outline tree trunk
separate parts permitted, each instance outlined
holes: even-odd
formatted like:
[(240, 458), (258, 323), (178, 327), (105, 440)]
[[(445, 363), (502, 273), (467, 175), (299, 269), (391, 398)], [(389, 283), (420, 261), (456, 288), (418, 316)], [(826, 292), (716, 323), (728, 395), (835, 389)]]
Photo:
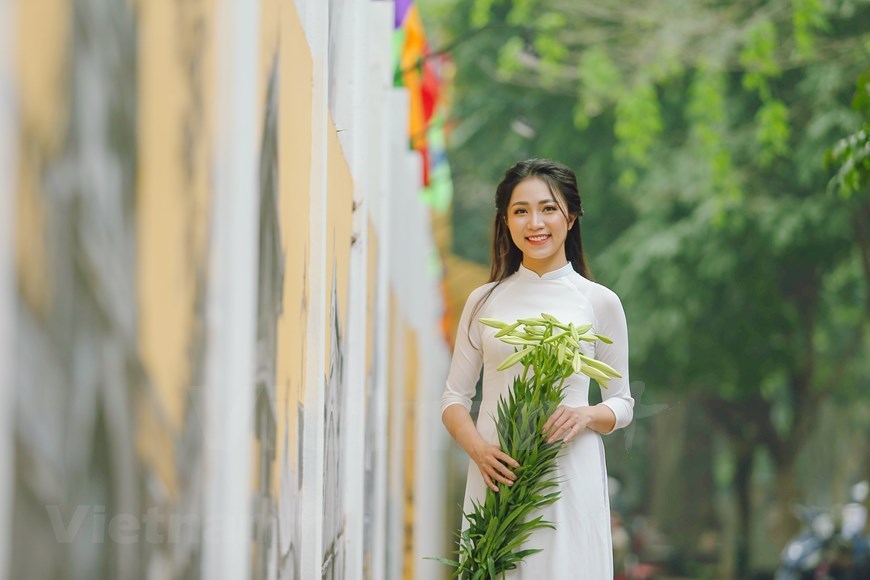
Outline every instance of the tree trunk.
[(737, 503), (735, 532), (733, 576), (737, 578), (747, 578), (750, 570), (751, 556), (751, 488), (755, 448), (763, 439), (759, 439), (762, 432), (759, 428), (769, 423), (769, 417), (766, 411), (766, 401), (757, 397), (750, 401), (737, 403), (716, 397), (710, 397), (703, 401), (710, 419), (719, 426), (726, 437), (734, 453), (735, 467), (732, 484)]
[(777, 491), (776, 498), (776, 511), (774, 515), (772, 534), (775, 544), (783, 547), (789, 539), (793, 537), (800, 527), (800, 522), (793, 512), (793, 508), (799, 497), (795, 465), (796, 453), (792, 451), (773, 456)]
[(748, 578), (750, 573), (751, 553), (751, 485), (754, 453), (753, 446), (745, 441), (735, 442), (735, 461), (734, 486), (737, 502), (737, 531), (735, 540), (735, 573), (737, 578)]
[(855, 236), (861, 256), (861, 262), (866, 284), (865, 289), (865, 305), (870, 311), (870, 229), (867, 225), (870, 221), (870, 204), (865, 202), (857, 205), (853, 212), (852, 217), (853, 226), (855, 231)]
[[(694, 561), (701, 560), (709, 561), (718, 555), (714, 548), (704, 542), (707, 533), (720, 529), (715, 508), (715, 486), (712, 463), (713, 442), (708, 420), (701, 411), (698, 401), (690, 399), (684, 403), (654, 417), (655, 441), (668, 443), (656, 445), (652, 452), (648, 479), (651, 483), (650, 517), (665, 535), (673, 547), (688, 560)], [(680, 502), (674, 502), (674, 497), (682, 498)]]

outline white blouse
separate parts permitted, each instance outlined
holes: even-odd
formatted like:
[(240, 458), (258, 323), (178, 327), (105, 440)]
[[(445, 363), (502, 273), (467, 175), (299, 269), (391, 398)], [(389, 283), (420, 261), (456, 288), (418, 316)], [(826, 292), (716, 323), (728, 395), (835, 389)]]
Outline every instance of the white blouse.
[[(632, 421), (634, 402), (629, 387), (627, 326), (622, 304), (615, 293), (602, 285), (589, 280), (574, 271), (569, 264), (541, 276), (521, 265), (516, 273), (499, 283), (491, 282), (475, 289), (469, 296), (460, 319), (454, 352), (441, 404), (441, 412), (451, 405), (461, 404), (470, 410), (480, 370), (484, 368), (484, 396), (504, 393), (522, 366), (518, 365), (504, 371), (496, 371), (497, 366), (514, 350), (494, 337), (496, 330), (469, 319), (474, 308), (494, 285), (493, 292), (477, 312), (475, 318), (495, 318), (510, 323), (519, 318), (540, 316), (542, 311), (555, 316), (564, 322), (593, 323), (594, 332), (612, 339), (612, 345), (600, 341), (582, 344), (591, 346), (590, 355), (615, 368), (623, 377), (609, 381), (608, 388), (602, 389), (602, 402), (612, 410), (616, 419), (614, 430), (627, 426)], [(588, 378), (575, 374), (567, 383), (565, 405), (588, 405)], [(581, 388), (585, 381), (586, 393), (579, 393), (572, 386)]]

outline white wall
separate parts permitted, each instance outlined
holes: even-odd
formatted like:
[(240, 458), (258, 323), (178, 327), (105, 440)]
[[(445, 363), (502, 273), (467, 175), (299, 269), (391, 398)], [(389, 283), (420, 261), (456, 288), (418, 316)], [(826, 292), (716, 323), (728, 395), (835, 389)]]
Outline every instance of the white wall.
[(371, 419), (366, 413), (366, 346), (368, 275), (368, 214), (366, 204), (370, 196), (367, 167), (371, 157), (366, 154), (366, 138), (368, 131), (368, 94), (366, 80), (370, 56), (381, 60), (385, 54), (369, 55), (369, 37), (384, 36), (384, 30), (369, 29), (369, 2), (349, 0), (333, 0), (333, 9), (339, 13), (331, 15), (335, 28), (330, 49), (338, 51), (338, 57), (333, 62), (333, 78), (337, 85), (334, 89), (333, 118), (339, 132), (338, 136), (351, 170), (355, 186), (354, 199), (353, 233), (356, 243), (351, 247), (348, 298), (347, 340), (347, 386), (343, 417), (346, 421), (343, 440), (346, 471), (344, 475), (346, 522), (346, 580), (363, 580), (366, 425)]
[(324, 434), (325, 424), (323, 409), (325, 393), (326, 360), (323, 346), (327, 340), (325, 332), (328, 310), (326, 286), (327, 270), (331, 262), (326, 254), (327, 190), (328, 74), (328, 45), (329, 3), (324, 0), (298, 0), (304, 7), (302, 18), (313, 62), (313, 75), (310, 216), (310, 239), (308, 273), (309, 279), (307, 335), (308, 342), (306, 366), (302, 467), (303, 473), (301, 523), (302, 536), (300, 578), (320, 578), (322, 574), (323, 534), (323, 521)]
[[(407, 149), (407, 127), (393, 127), (392, 132), (392, 159), (401, 161), (392, 169), (394, 177), (390, 200), (391, 216), (388, 228), (395, 243), (390, 244), (390, 281), (396, 292), (402, 317), (409, 322), (419, 338), (417, 359), (419, 363), (416, 400), (394, 401), (398, 414), (414, 413), (415, 421), (414, 440), (399, 443), (403, 452), (408, 446), (414, 446), (414, 561), (415, 577), (419, 579), (443, 578), (447, 569), (441, 564), (422, 558), (446, 556), (444, 506), (446, 433), (440, 422), (440, 398), (449, 365), (450, 353), (440, 331), (440, 321), (444, 306), (435, 270), (440, 267), (432, 233), (429, 207), (421, 201), (422, 177), (422, 156)], [(399, 119), (407, 118), (409, 101), (406, 89), (392, 89), (390, 110)], [(398, 460), (405, 455), (401, 453), (393, 456)], [(394, 469), (400, 468), (402, 462), (398, 461)], [(393, 521), (392, 526), (398, 526), (401, 522)]]
[[(405, 451), (412, 445), (415, 451), (414, 566), (418, 578), (442, 578), (445, 570), (420, 558), (444, 555), (442, 509), (444, 433), (436, 414), (448, 358), (440, 332), (441, 300), (437, 276), (429, 269), (434, 251), (428, 209), (421, 201), (421, 157), (407, 148), (408, 95), (392, 87), (393, 3), (381, 0), (295, 0), (313, 62), (309, 232), (306, 375), (301, 466), (303, 474), (298, 527), (302, 532), (298, 555), (301, 579), (321, 578), (323, 554), (324, 406), (328, 304), (326, 282), (334, 257), (327, 254), (327, 192), (330, 91), (339, 139), (354, 181), (354, 242), (350, 253), (346, 339), (346, 392), (343, 436), (346, 579), (363, 580), (365, 529), (372, 529), (370, 579), (401, 578), (404, 539)], [(244, 579), (251, 575), (251, 490), (256, 342), (258, 221), (259, 210), (258, 159), (262, 102), (258, 102), (261, 26), (258, 1), (219, 0), (217, 10), (215, 94), (217, 98), (214, 179), (206, 306), (207, 342), (205, 386), (203, 580)], [(7, 580), (12, 514), (14, 420), (11, 384), (14, 322), (13, 230), (14, 220), (16, 106), (11, 74), (16, 0), (0, 0), (0, 349), (0, 580)], [(388, 392), (390, 370), (403, 377), (408, 354), (420, 360), (417, 398), (408, 401), (403, 387)], [(372, 489), (365, 489), (366, 427), (375, 426), (375, 475)], [(366, 344), (374, 339), (374, 384), (366, 385)], [(407, 322), (418, 335), (417, 353), (409, 353), (403, 337)], [(397, 297), (400, 318), (395, 329), (389, 328), (390, 291)], [(407, 412), (414, 412), (416, 433), (410, 441), (404, 437)], [(378, 239), (377, 267), (368, 271), (369, 242)], [(371, 528), (364, 527), (364, 505), (372, 497), (375, 505)], [(370, 286), (376, 289), (374, 312), (367, 311)], [(333, 43), (329, 40), (330, 6), (335, 12)], [(387, 416), (393, 417), (393, 441), (387, 438)], [(374, 392), (373, 406), (366, 407), (366, 388)], [(376, 330), (373, 338), (366, 335), (368, 321)]]
[(9, 551), (11, 545), (12, 509), (14, 482), (14, 434), (15, 430), (13, 390), (14, 309), (13, 302), (15, 283), (14, 279), (13, 256), (15, 201), (16, 180), (15, 173), (16, 162), (14, 136), (18, 134), (12, 75), (13, 57), (12, 53), (16, 35), (12, 23), (15, 22), (13, 0), (0, 0), (0, 129), (0, 207), (0, 580), (6, 580), (11, 565)]
[(207, 580), (241, 580), (250, 576), (251, 484), (251, 434), (253, 430), (254, 390), (249, 387), (255, 367), (257, 280), (257, 237), (259, 203), (257, 167), (258, 72), (259, 26), (258, 3), (224, 0), (218, 3), (219, 68), (217, 77), (218, 115), (213, 223), (207, 321), (209, 350), (206, 371), (206, 427), (205, 447), (206, 477), (211, 483), (206, 487), (202, 579)]
[[(382, 1), (360, 0), (297, 0), (314, 60), (314, 111), (312, 175), (312, 240), (310, 272), (313, 283), (309, 323), (311, 344), (322, 344), (326, 304), (317, 288), (325, 283), (325, 231), (326, 163), (324, 137), (327, 111), (331, 114), (355, 184), (354, 233), (358, 241), (351, 251), (347, 339), (347, 397), (345, 401), (345, 486), (347, 578), (362, 578), (365, 428), (370, 421), (379, 426), (376, 437), (375, 515), (373, 525), (371, 578), (401, 579), (405, 528), (403, 518), (404, 454), (409, 445), (415, 446), (415, 543), (414, 566), (417, 578), (443, 578), (445, 567), (420, 558), (445, 555), (443, 509), (445, 434), (436, 412), (450, 356), (439, 330), (442, 304), (438, 282), (429, 267), (435, 251), (427, 207), (420, 201), (422, 174), (420, 155), (408, 150), (407, 124), (409, 100), (406, 91), (392, 88), (393, 3)], [(309, 350), (306, 410), (304, 508), (302, 526), (309, 543), (303, 545), (303, 578), (319, 577), (322, 531), (316, 520), (322, 509), (322, 437), (323, 359), (317, 348)], [(402, 388), (389, 395), (387, 381), (390, 372), (403, 377), (406, 348), (397, 329), (387, 329), (389, 289), (397, 296), (402, 319), (412, 321), (419, 338), (417, 358), (421, 362), (417, 400), (406, 400)], [(366, 416), (365, 336), (368, 275), (366, 267), (369, 217), (378, 240), (377, 299), (373, 324), (377, 326), (375, 350), (376, 385), (372, 416)], [(413, 409), (417, 420), (414, 441), (386, 440), (386, 418), (392, 410), (392, 433), (403, 434), (405, 412)], [(388, 456), (393, 469), (387, 472)]]
[[(372, 416), (367, 419), (378, 425), (386, 425), (388, 414), (389, 330), (385, 323), (389, 318), (389, 249), (393, 239), (390, 230), (390, 205), (389, 201), (391, 153), (390, 144), (395, 119), (384, 105), (389, 100), (392, 84), (391, 59), (385, 58), (392, 50), (392, 36), (382, 32), (393, 27), (393, 4), (389, 2), (370, 2), (368, 25), (369, 44), (367, 76), (368, 97), (366, 109), (370, 130), (366, 132), (367, 171), (365, 178), (367, 197), (364, 202), (378, 238), (378, 257), (375, 276), (376, 305), (373, 314), (380, 326), (375, 333), (374, 356), (374, 374)], [(388, 487), (388, 445), (386, 428), (375, 431), (374, 468), (374, 508), (371, 573), (373, 579), (386, 578)]]
[[(327, 243), (327, 140), (331, 115), (354, 182), (354, 243), (350, 253), (346, 342), (346, 392), (342, 438), (344, 463), (345, 550), (346, 578), (363, 579), (364, 509), (367, 493), (374, 495), (371, 579), (400, 578), (404, 554), (402, 550), (405, 530), (403, 518), (404, 452), (410, 444), (416, 449), (415, 497), (426, 499), (415, 506), (415, 569), (419, 578), (441, 578), (444, 568), (419, 560), (423, 556), (444, 554), (441, 493), (444, 470), (438, 440), (444, 433), (433, 414), (446, 371), (446, 348), (440, 335), (441, 300), (437, 282), (427, 267), (434, 251), (427, 208), (420, 202), (421, 177), (420, 156), (408, 150), (407, 125), (408, 94), (392, 88), (393, 3), (381, 0), (294, 0), (313, 59), (313, 91), (312, 114), (308, 320), (302, 471), (300, 577), (319, 578), (322, 573), (323, 542), (324, 414), (326, 363), (324, 349), (328, 311), (326, 280), (333, 257), (326, 255)], [(388, 329), (390, 289), (397, 295), (403, 320), (412, 321), (419, 337), (420, 393), (416, 400), (407, 401), (401, 388), (389, 399), (388, 382), (390, 369), (402, 376), (406, 352), (400, 335)], [(366, 334), (369, 275), (376, 275), (375, 338), (374, 350), (375, 384), (371, 385), (375, 398), (368, 416), (366, 404)], [(377, 425), (373, 490), (364, 489), (366, 426)], [(404, 411), (415, 409), (417, 431), (413, 441), (404, 441)], [(367, 263), (370, 234), (378, 238), (377, 269), (370, 274)], [(392, 410), (393, 431), (402, 437), (388, 442), (385, 421)], [(375, 231), (368, 232), (369, 218)], [(386, 471), (389, 457), (392, 471)]]

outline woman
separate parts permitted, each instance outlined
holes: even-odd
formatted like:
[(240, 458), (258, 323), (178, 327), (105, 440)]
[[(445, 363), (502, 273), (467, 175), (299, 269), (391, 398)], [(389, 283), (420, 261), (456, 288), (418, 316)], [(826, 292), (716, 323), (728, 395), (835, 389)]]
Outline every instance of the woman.
[[(496, 212), (493, 243), (493, 261), (489, 283), (474, 290), (468, 298), (459, 323), (455, 349), (441, 405), (442, 420), (451, 435), (470, 456), (464, 511), (471, 511), (471, 500), (483, 501), (487, 487), (498, 493), (497, 483), (512, 485), (518, 463), (499, 449), (494, 418), (499, 398), (505, 395), (521, 367), (517, 365), (504, 371), (495, 370), (514, 348), (493, 337), (496, 330), (479, 324), (478, 318), (494, 318), (508, 322), (549, 313), (566, 323), (593, 324), (596, 333), (612, 338), (613, 343), (585, 343), (587, 354), (609, 364), (622, 375), (602, 391), (602, 404), (588, 405), (589, 377), (574, 374), (566, 381), (565, 399), (543, 427), (549, 441), (565, 440), (553, 478), (560, 482), (561, 499), (541, 510), (545, 520), (555, 523), (555, 529), (539, 529), (533, 534), (522, 548), (540, 548), (506, 578), (531, 580), (550, 579), (611, 580), (613, 575), (609, 504), (604, 450), (601, 436), (628, 425), (632, 419), (634, 402), (629, 389), (626, 321), (620, 300), (612, 291), (592, 281), (582, 248), (579, 219), (583, 214), (575, 175), (569, 168), (550, 160), (534, 159), (521, 162), (509, 169), (496, 191)], [(483, 371), (483, 396), (476, 427), (469, 413), (481, 367)]]

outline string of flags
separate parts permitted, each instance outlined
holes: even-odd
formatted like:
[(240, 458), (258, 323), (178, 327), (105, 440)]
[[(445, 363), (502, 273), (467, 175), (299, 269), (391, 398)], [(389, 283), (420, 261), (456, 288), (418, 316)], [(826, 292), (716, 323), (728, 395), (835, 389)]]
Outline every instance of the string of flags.
[(444, 55), (435, 56), (430, 53), (422, 20), (417, 6), (413, 0), (395, 0), (395, 13), (393, 46), (394, 74), (394, 86), (407, 88), (410, 98), (410, 117), (408, 121), (409, 147), (421, 154), (423, 162), (423, 174), (424, 200), (437, 211), (446, 211), (453, 196), (452, 178), (446, 152), (446, 128), (448, 101), (448, 92), (443, 70), (449, 63)]

